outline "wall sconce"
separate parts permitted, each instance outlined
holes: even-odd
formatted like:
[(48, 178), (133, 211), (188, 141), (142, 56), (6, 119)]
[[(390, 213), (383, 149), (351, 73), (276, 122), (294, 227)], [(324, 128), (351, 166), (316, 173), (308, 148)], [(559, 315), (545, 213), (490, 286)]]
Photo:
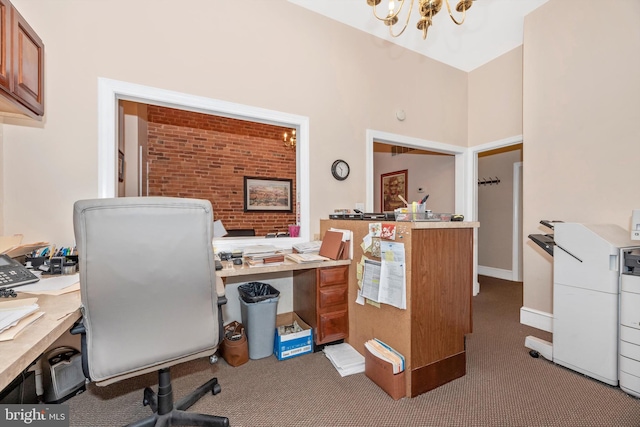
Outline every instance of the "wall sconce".
[(290, 134), (289, 136), (287, 132), (284, 133), (283, 138), (284, 146), (287, 148), (295, 149), (296, 147), (296, 131), (294, 128), (291, 132), (291, 136)]

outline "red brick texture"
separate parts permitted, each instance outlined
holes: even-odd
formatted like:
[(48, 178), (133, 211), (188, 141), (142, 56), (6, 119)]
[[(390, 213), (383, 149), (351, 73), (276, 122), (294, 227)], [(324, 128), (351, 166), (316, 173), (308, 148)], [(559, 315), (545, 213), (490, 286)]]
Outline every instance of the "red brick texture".
[[(296, 151), (283, 146), (282, 135), (287, 129), (281, 127), (149, 105), (148, 110), (148, 127), (149, 195), (209, 199), (213, 205), (214, 219), (221, 220), (226, 229), (254, 228), (258, 236), (271, 232), (288, 231), (288, 225), (296, 223)], [(244, 212), (244, 176), (263, 178), (284, 178), (292, 180), (292, 213), (274, 212)]]

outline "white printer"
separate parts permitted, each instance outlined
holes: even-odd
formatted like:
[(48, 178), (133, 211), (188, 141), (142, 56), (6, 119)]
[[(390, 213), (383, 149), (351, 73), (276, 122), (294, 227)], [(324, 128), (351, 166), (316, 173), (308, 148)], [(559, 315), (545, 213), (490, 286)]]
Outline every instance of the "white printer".
[[(554, 223), (554, 254), (553, 319), (553, 361), (574, 370), (611, 385), (618, 386), (620, 380), (621, 387), (631, 394), (634, 389), (636, 395), (640, 389), (640, 327), (638, 323), (640, 316), (640, 276), (627, 275), (628, 269), (625, 265), (625, 256), (640, 250), (640, 243), (631, 239), (628, 231), (616, 225), (603, 224)], [(629, 325), (621, 324), (622, 319), (628, 319)]]
[(623, 273), (621, 279), (620, 302), (619, 358), (619, 383), (621, 388), (630, 394), (640, 398), (640, 250), (635, 250), (625, 253)]
[(620, 226), (608, 224), (585, 224), (543, 220), (539, 222), (553, 230), (554, 234), (533, 234), (528, 237), (553, 257), (553, 344), (529, 336), (524, 343), (532, 349), (531, 355), (535, 357), (539, 356), (538, 349), (546, 357), (561, 365), (611, 385), (618, 386), (629, 394), (640, 397), (640, 241), (640, 209), (634, 215), (631, 235)]

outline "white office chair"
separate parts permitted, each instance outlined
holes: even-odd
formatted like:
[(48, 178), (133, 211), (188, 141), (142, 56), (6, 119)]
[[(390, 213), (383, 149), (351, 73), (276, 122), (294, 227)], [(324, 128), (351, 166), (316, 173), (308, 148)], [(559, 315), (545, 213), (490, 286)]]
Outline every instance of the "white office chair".
[(229, 420), (224, 417), (186, 412), (185, 410), (210, 391), (215, 395), (221, 391), (215, 377), (173, 406), (170, 366), (202, 357), (213, 357), (222, 336), (221, 304), (226, 303), (220, 281), (216, 281), (212, 243), (213, 214), (210, 201), (161, 197), (130, 197), (77, 201), (74, 206), (74, 227), (79, 260), (81, 295), (83, 315), (82, 323), (73, 328), (72, 333), (82, 333), (82, 353), (85, 376), (99, 385), (105, 385), (152, 371), (159, 371), (158, 395), (149, 388), (145, 388), (143, 404), (150, 405), (154, 415), (129, 425), (134, 427), (180, 425), (229, 426)]

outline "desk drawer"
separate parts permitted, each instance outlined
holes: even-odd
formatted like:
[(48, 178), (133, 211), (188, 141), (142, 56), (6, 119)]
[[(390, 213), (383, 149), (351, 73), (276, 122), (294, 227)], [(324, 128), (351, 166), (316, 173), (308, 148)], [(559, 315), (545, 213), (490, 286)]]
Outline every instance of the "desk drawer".
[(320, 287), (337, 285), (340, 284), (346, 284), (348, 280), (348, 271), (349, 266), (339, 266), (335, 267), (324, 268), (318, 269), (318, 284)]
[(334, 306), (347, 304), (347, 290), (348, 290), (346, 286), (333, 286), (335, 287), (324, 288), (319, 290), (318, 301), (318, 308), (321, 310)]
[(318, 340), (316, 344), (322, 344), (346, 338), (348, 335), (348, 312), (345, 308), (345, 310), (336, 311), (319, 315), (319, 326), (317, 330), (317, 338)]

